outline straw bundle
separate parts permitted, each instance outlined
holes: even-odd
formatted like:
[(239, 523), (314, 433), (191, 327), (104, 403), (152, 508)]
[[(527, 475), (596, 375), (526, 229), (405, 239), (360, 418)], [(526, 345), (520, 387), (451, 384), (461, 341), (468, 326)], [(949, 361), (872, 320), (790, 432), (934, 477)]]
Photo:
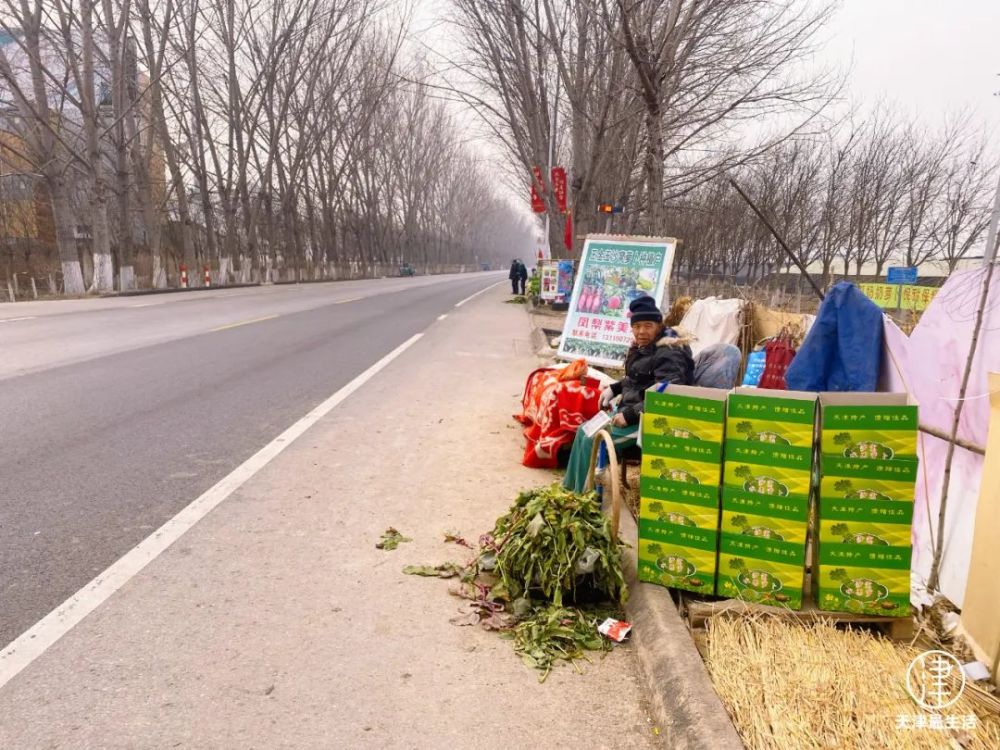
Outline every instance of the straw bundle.
[(713, 682), (748, 750), (849, 749), (891, 748), (901, 750), (938, 750), (942, 748), (995, 750), (1000, 747), (1000, 700), (973, 685), (968, 685), (960, 701), (942, 712), (941, 722), (949, 716), (961, 718), (975, 713), (976, 728), (925, 728), (899, 727), (900, 717), (931, 716), (917, 706), (905, 689), (907, 667), (921, 649), (895, 643), (863, 631), (840, 630), (827, 622), (797, 623), (770, 616), (716, 617), (709, 620), (707, 665)]

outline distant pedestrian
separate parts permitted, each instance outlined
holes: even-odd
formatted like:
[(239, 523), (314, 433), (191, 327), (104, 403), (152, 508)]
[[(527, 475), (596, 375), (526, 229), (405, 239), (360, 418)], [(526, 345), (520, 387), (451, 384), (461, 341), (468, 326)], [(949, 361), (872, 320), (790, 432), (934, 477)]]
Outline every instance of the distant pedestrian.
[(511, 282), (512, 288), (512, 294), (518, 294), (520, 283), (520, 262), (518, 259), (514, 259), (511, 264), (511, 265), (508, 277)]
[(526, 265), (519, 260), (517, 262), (519, 267), (518, 270), (519, 292), (521, 295), (525, 295), (526, 285), (526, 281), (528, 277), (528, 271)]

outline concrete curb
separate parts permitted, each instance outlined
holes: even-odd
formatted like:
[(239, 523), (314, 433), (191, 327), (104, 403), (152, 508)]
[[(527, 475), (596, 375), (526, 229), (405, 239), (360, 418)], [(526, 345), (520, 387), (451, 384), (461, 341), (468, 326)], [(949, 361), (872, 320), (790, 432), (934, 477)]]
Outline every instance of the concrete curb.
[(626, 608), (629, 621), (633, 626), (631, 635), (654, 722), (659, 727), (667, 747), (682, 750), (744, 750), (744, 746), (737, 733), (721, 700), (715, 692), (706, 668), (686, 626), (666, 588), (637, 581), (637, 526), (630, 512), (624, 511), (620, 521), (622, 538), (634, 545), (625, 551), (624, 560), (630, 595)]
[(203, 292), (263, 286), (259, 283), (244, 283), (242, 284), (233, 284), (205, 287), (205, 286), (186, 288), (187, 289), (177, 288), (141, 290), (133, 290), (122, 292), (107, 293), (99, 295), (100, 298), (109, 298), (142, 296), (162, 294), (181, 293)]

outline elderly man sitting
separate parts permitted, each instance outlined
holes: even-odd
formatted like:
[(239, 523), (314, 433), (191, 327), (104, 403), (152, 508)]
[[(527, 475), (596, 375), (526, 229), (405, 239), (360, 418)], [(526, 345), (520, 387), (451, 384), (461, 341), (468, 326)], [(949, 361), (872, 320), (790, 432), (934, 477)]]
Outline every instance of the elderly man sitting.
[[(616, 397), (621, 397), (611, 423), (610, 432), (618, 451), (635, 445), (642, 413), (644, 409), (645, 391), (657, 383), (693, 385), (695, 365), (690, 348), (684, 339), (679, 338), (674, 330), (663, 327), (663, 316), (652, 297), (645, 296), (633, 300), (630, 306), (632, 331), (634, 342), (626, 356), (624, 378), (605, 389), (601, 396), (601, 408), (608, 408)], [(586, 481), (593, 439), (586, 436), (581, 426), (577, 431), (571, 452), (563, 487), (581, 493)]]

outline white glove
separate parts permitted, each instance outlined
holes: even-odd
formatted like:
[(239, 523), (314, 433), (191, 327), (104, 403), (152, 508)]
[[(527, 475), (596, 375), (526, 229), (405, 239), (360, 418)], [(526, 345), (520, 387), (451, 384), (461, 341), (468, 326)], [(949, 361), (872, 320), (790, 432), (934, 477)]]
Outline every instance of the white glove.
[(601, 391), (599, 402), (599, 408), (604, 409), (610, 407), (612, 400), (616, 397), (610, 385)]

